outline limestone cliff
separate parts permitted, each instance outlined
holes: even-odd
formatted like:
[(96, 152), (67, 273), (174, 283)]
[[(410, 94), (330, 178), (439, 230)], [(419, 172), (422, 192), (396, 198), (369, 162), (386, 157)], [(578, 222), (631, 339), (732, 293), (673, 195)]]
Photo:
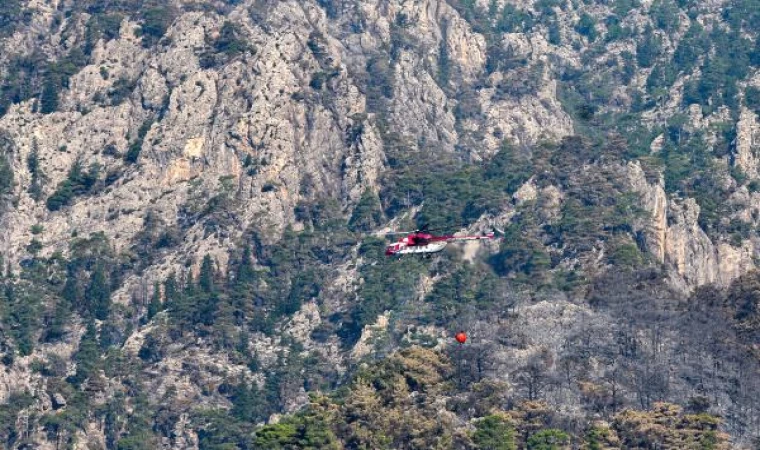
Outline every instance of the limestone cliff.
[(634, 190), (641, 194), (642, 206), (648, 213), (648, 217), (639, 225), (645, 237), (644, 245), (659, 263), (663, 263), (672, 268), (672, 280), (675, 287), (685, 291), (690, 291), (696, 287), (711, 283), (726, 286), (739, 276), (755, 268), (755, 239), (742, 241), (739, 246), (726, 242), (715, 242), (703, 231), (698, 222), (700, 211), (699, 205), (691, 198), (683, 199), (674, 198), (668, 199), (660, 182), (648, 183), (639, 165), (629, 165), (631, 181)]
[[(582, 377), (599, 381), (624, 364), (592, 352), (589, 332), (622, 346), (606, 352), (636, 357), (641, 347), (660, 365), (660, 348), (595, 306), (593, 281), (631, 269), (661, 270), (678, 298), (710, 283), (723, 288), (755, 268), (760, 220), (759, 106), (757, 30), (741, 21), (752, 15), (743, 2), (542, 2), (430, 0), (229, 0), (115, 1), (107, 7), (89, 0), (10, 0), (0, 8), (0, 246), (3, 284), (24, 283), (36, 303), (28, 308), (12, 288), (1, 294), (8, 311), (0, 309), (0, 348), (7, 371), (0, 373), (0, 404), (26, 391), (30, 399), (10, 418), (59, 417), (91, 400), (95, 411), (67, 429), (55, 421), (14, 427), (23, 438), (10, 445), (55, 448), (57, 444), (114, 448), (116, 437), (139, 440), (140, 434), (126, 424), (143, 401), (155, 407), (155, 448), (199, 448), (215, 422), (197, 411), (234, 410), (241, 397), (267, 394), (276, 411), (234, 411), (241, 416), (275, 419), (306, 404), (311, 391), (334, 387), (361, 362), (408, 343), (441, 347), (453, 322), (467, 322), (481, 348), (495, 348), (491, 361), (512, 395), (536, 363), (553, 370), (551, 402), (577, 421), (585, 396), (574, 379), (561, 379), (559, 354), (569, 348), (585, 352)], [(432, 207), (434, 217), (476, 233), (505, 228), (511, 241), (469, 245), (408, 266), (384, 266), (381, 242), (369, 236), (378, 229), (413, 229)], [(59, 305), (75, 308), (96, 298), (98, 259), (87, 253), (74, 259), (71, 248), (102, 235), (117, 276), (108, 273), (111, 310), (95, 320), (90, 312), (60, 313)], [(193, 300), (206, 254), (211, 272), (227, 291), (209, 299), (212, 319), (193, 317), (193, 330), (176, 326), (184, 304), (170, 304), (170, 288), (187, 290)], [(751, 433), (740, 426), (749, 408), (721, 386), (713, 398), (745, 442)], [(643, 374), (630, 370), (627, 401), (641, 400)], [(250, 285), (233, 286), (246, 251), (251, 251)], [(104, 367), (77, 381), (88, 348)], [(671, 381), (683, 403), (692, 395), (691, 377)], [(681, 335), (670, 329), (663, 345), (675, 356)], [(478, 309), (504, 303), (497, 317), (477, 317)], [(447, 302), (481, 302), (464, 315)], [(245, 328), (274, 310), (280, 315), (276, 321)], [(25, 335), (18, 330), (35, 319), (40, 329)], [(245, 303), (233, 312), (211, 302)], [(28, 286), (49, 283), (49, 297)], [(98, 351), (85, 330), (97, 330)], [(736, 65), (719, 58), (736, 53)]]

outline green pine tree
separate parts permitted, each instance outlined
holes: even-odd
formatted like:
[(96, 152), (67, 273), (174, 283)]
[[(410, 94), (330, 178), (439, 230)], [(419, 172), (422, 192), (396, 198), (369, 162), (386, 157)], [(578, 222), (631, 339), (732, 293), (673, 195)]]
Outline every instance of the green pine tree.
[(476, 430), (473, 436), (473, 440), (478, 449), (489, 450), (516, 450), (515, 435), (514, 429), (504, 418), (494, 415), (489, 415), (480, 420), (476, 424)]
[(164, 283), (164, 305), (165, 309), (171, 307), (178, 297), (179, 293), (177, 285), (176, 276), (173, 271), (169, 276)]
[(214, 272), (213, 261), (211, 257), (207, 254), (203, 259), (200, 271), (199, 278), (199, 285), (202, 291), (206, 293), (210, 293), (214, 292)]
[(237, 271), (236, 284), (239, 285), (247, 285), (254, 282), (256, 275), (252, 262), (252, 253), (249, 246), (245, 246), (241, 260), (240, 264)]
[(65, 299), (61, 298), (57, 302), (52, 316), (49, 320), (46, 327), (43, 339), (46, 342), (54, 342), (60, 340), (65, 334), (65, 328), (71, 316), (71, 307), (69, 302)]
[(71, 305), (78, 306), (81, 300), (78, 283), (78, 272), (73, 264), (69, 264), (66, 279), (62, 293), (63, 298)]
[(32, 353), (36, 339), (36, 333), (39, 326), (39, 322), (37, 317), (38, 311), (38, 300), (32, 296), (27, 294), (27, 290), (8, 284), (5, 290), (5, 296), (9, 308), (7, 320), (10, 326), (11, 335), (21, 356), (26, 356)]
[(40, 99), (40, 112), (44, 114), (49, 114), (56, 111), (58, 107), (58, 98), (60, 87), (59, 81), (55, 75), (48, 76), (44, 83), (42, 93)]
[(109, 316), (111, 304), (110, 293), (110, 287), (107, 281), (102, 264), (99, 264), (91, 276), (90, 284), (85, 294), (85, 302), (89, 311), (96, 318), (100, 320), (105, 320)]
[(197, 305), (196, 288), (192, 273), (188, 272), (184, 278), (183, 289), (180, 291), (175, 283), (173, 274), (167, 281), (167, 288), (166, 292), (167, 300), (170, 303), (168, 307), (168, 315), (173, 324), (181, 329), (185, 329), (195, 322), (194, 316)]
[(197, 288), (193, 275), (191, 271), (187, 271), (184, 277), (183, 286), (184, 296), (192, 296), (196, 294)]
[(236, 388), (232, 399), (233, 405), (231, 412), (233, 416), (240, 420), (246, 421), (255, 422), (257, 418), (256, 403), (256, 397), (258, 397), (258, 389), (254, 386), (248, 386), (245, 382), (241, 382)]
[(154, 283), (154, 288), (152, 297), (148, 307), (147, 316), (148, 321), (152, 319), (162, 309), (161, 296), (159, 284), (158, 282)]
[(87, 329), (80, 342), (78, 350), (74, 357), (76, 364), (76, 370), (75, 375), (71, 377), (69, 381), (75, 385), (81, 385), (94, 371), (98, 367), (99, 357), (97, 335), (97, 330), (93, 321), (89, 321), (87, 325)]
[(5, 156), (0, 156), (0, 197), (12, 192), (14, 184), (14, 174), (12, 165), (8, 161)]
[(544, 429), (532, 435), (527, 442), (527, 450), (562, 450), (570, 442), (570, 438), (568, 434), (558, 429)]
[(652, 67), (654, 64), (661, 51), (661, 40), (652, 30), (651, 26), (647, 26), (644, 32), (643, 39), (637, 45), (636, 57), (638, 62), (641, 67)]
[(354, 210), (351, 218), (349, 222), (349, 228), (354, 231), (368, 231), (380, 224), (382, 220), (382, 209), (377, 194), (367, 188), (363, 194), (359, 202)]

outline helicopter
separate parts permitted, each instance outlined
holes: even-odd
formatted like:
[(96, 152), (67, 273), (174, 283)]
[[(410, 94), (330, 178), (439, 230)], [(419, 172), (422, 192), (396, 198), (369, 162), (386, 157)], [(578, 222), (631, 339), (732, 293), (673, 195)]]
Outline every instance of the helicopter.
[(426, 256), (442, 251), (447, 246), (448, 242), (459, 241), (494, 239), (495, 235), (493, 231), (484, 235), (474, 236), (463, 236), (445, 235), (437, 236), (429, 233), (436, 230), (428, 230), (428, 225), (425, 225), (421, 228), (413, 231), (385, 233), (387, 235), (406, 234), (406, 236), (387, 246), (385, 252), (385, 256), (395, 256), (400, 257), (404, 255), (415, 254), (420, 254)]

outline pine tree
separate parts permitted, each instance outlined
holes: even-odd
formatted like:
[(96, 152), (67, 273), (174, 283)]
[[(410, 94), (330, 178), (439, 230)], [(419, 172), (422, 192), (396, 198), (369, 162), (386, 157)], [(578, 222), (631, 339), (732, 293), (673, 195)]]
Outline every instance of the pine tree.
[(652, 67), (654, 64), (661, 51), (661, 39), (652, 30), (651, 26), (647, 26), (644, 32), (642, 41), (637, 44), (637, 52), (636, 54), (638, 63), (642, 67)]
[[(447, 44), (447, 40), (444, 35), (444, 39), (442, 39), (439, 49), (438, 72), (438, 80), (440, 86), (447, 87), (451, 78), (451, 63), (448, 49)], [(446, 31), (444, 28), (444, 33)]]
[(203, 292), (208, 293), (212, 293), (214, 290), (214, 271), (212, 258), (207, 254), (203, 259), (200, 271), (199, 280), (199, 285)]
[(40, 99), (40, 112), (44, 114), (48, 114), (56, 111), (58, 107), (59, 83), (56, 76), (50, 76), (45, 81)]
[(97, 338), (97, 330), (93, 321), (89, 321), (87, 325), (87, 329), (80, 342), (79, 347), (74, 359), (77, 364), (75, 375), (68, 380), (73, 384), (79, 385), (87, 379), (97, 367), (99, 356)]
[(480, 420), (476, 424), (476, 430), (473, 436), (473, 440), (479, 448), (498, 450), (515, 450), (517, 447), (515, 443), (515, 434), (514, 429), (509, 422), (502, 417), (494, 415), (489, 415)]
[(164, 283), (164, 304), (165, 308), (170, 308), (174, 303), (177, 299), (179, 294), (177, 285), (176, 276), (174, 272), (172, 272)]
[(218, 293), (212, 293), (196, 306), (195, 311), (194, 323), (202, 323), (205, 325), (210, 326), (214, 324), (217, 317), (220, 303), (220, 297)]
[(36, 339), (35, 333), (39, 326), (37, 315), (37, 306), (34, 300), (21, 289), (17, 290), (12, 284), (6, 285), (5, 294), (9, 308), (9, 313), (7, 319), (10, 323), (10, 330), (19, 352), (21, 356), (26, 356), (32, 353)]
[(246, 322), (246, 318), (252, 316), (252, 292), (256, 282), (257, 276), (252, 263), (252, 256), (250, 248), (246, 246), (243, 253), (240, 264), (237, 270), (237, 274), (231, 294), (231, 303), (236, 325), (241, 325)]
[(597, 36), (596, 25), (594, 20), (589, 14), (583, 13), (580, 18), (579, 22), (576, 24), (575, 29), (578, 33), (588, 38), (589, 42), (593, 42)]
[(35, 201), (39, 201), (42, 195), (42, 186), (40, 182), (41, 174), (39, 160), (39, 152), (37, 140), (34, 138), (32, 145), (32, 151), (27, 158), (27, 166), (31, 176), (31, 181), (28, 190), (31, 196)]
[(562, 41), (560, 27), (557, 20), (552, 20), (548, 26), (548, 40), (550, 44), (557, 45), (561, 45)]
[(116, 448), (116, 443), (119, 437), (123, 421), (122, 417), (126, 416), (126, 409), (125, 405), (124, 394), (117, 391), (114, 396), (105, 406), (105, 410), (103, 420), (103, 429), (106, 441), (106, 448)]
[(152, 319), (162, 308), (160, 288), (158, 282), (154, 282), (154, 289), (152, 297), (148, 307), (147, 316), (148, 321)]
[(382, 209), (377, 194), (370, 190), (368, 188), (363, 194), (359, 202), (354, 210), (351, 218), (349, 222), (349, 229), (356, 231), (368, 231), (379, 224), (382, 220)]
[(116, 448), (120, 450), (146, 450), (158, 448), (160, 447), (157, 437), (153, 434), (152, 417), (152, 413), (153, 409), (145, 393), (145, 389), (141, 383), (137, 382), (132, 385), (135, 393), (133, 397), (133, 412), (130, 416), (127, 425), (126, 434), (116, 443)]
[(88, 310), (99, 320), (106, 320), (110, 312), (111, 301), (110, 296), (110, 288), (106, 278), (103, 267), (100, 263), (96, 268), (91, 277), (90, 284), (85, 294), (85, 298)]
[(188, 272), (184, 277), (183, 288), (181, 292), (174, 281), (174, 275), (170, 276), (166, 283), (166, 293), (167, 299), (170, 303), (168, 315), (174, 324), (182, 328), (192, 324), (194, 320), (193, 318), (195, 306), (194, 303), (196, 299), (196, 287), (192, 277), (192, 273)]
[(252, 263), (252, 254), (249, 246), (245, 246), (240, 265), (237, 272), (236, 284), (240, 285), (243, 284), (248, 284), (254, 282), (256, 274)]
[(252, 396), (252, 391), (257, 389), (254, 387), (250, 388), (246, 383), (241, 381), (241, 382), (235, 389), (234, 395), (232, 399), (233, 407), (231, 411), (233, 416), (241, 420), (248, 421), (255, 421), (254, 410), (255, 408), (253, 394)]
[(53, 314), (46, 327), (45, 333), (43, 338), (45, 342), (54, 342), (60, 340), (65, 334), (65, 327), (68, 322), (71, 315), (71, 307), (69, 302), (64, 299), (59, 299), (56, 304)]
[(80, 305), (80, 299), (78, 285), (78, 271), (74, 267), (74, 265), (70, 263), (67, 272), (66, 279), (62, 293), (63, 298), (71, 305), (75, 306), (75, 307)]
[(3, 196), (12, 192), (14, 185), (14, 173), (12, 165), (8, 161), (5, 157), (0, 157), (0, 196)]
[(4, 285), (0, 284), (0, 332), (0, 346), (6, 347), (10, 351), (14, 350), (11, 343), (15, 343), (16, 348), (22, 357), (31, 354), (37, 341), (38, 333), (42, 326), (41, 321), (42, 292), (38, 291), (34, 285), (24, 282), (18, 282), (14, 283), (9, 281)]
[(196, 294), (197, 289), (192, 272), (191, 271), (187, 271), (184, 278), (183, 285), (184, 296), (192, 296)]
[(532, 435), (530, 437), (527, 442), (527, 449), (532, 450), (559, 450), (565, 448), (566, 445), (569, 444), (570, 438), (565, 432), (557, 429), (545, 429), (539, 431)]

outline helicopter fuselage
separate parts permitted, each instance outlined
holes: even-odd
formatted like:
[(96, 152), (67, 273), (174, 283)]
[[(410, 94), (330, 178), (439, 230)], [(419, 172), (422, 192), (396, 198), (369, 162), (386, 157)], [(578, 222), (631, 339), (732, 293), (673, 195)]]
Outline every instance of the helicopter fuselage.
[(397, 255), (418, 254), (423, 254), (436, 253), (442, 251), (446, 246), (448, 242), (442, 241), (420, 245), (415, 245), (411, 246), (402, 242), (398, 242), (390, 245), (386, 248), (385, 254), (389, 256)]
[(455, 236), (451, 235), (441, 236), (436, 236), (426, 233), (412, 233), (398, 241), (386, 247), (385, 255), (390, 256), (398, 256), (410, 254), (427, 254), (440, 252), (444, 249), (449, 241), (479, 240), (484, 239), (494, 239), (494, 233), (490, 233), (482, 236)]

